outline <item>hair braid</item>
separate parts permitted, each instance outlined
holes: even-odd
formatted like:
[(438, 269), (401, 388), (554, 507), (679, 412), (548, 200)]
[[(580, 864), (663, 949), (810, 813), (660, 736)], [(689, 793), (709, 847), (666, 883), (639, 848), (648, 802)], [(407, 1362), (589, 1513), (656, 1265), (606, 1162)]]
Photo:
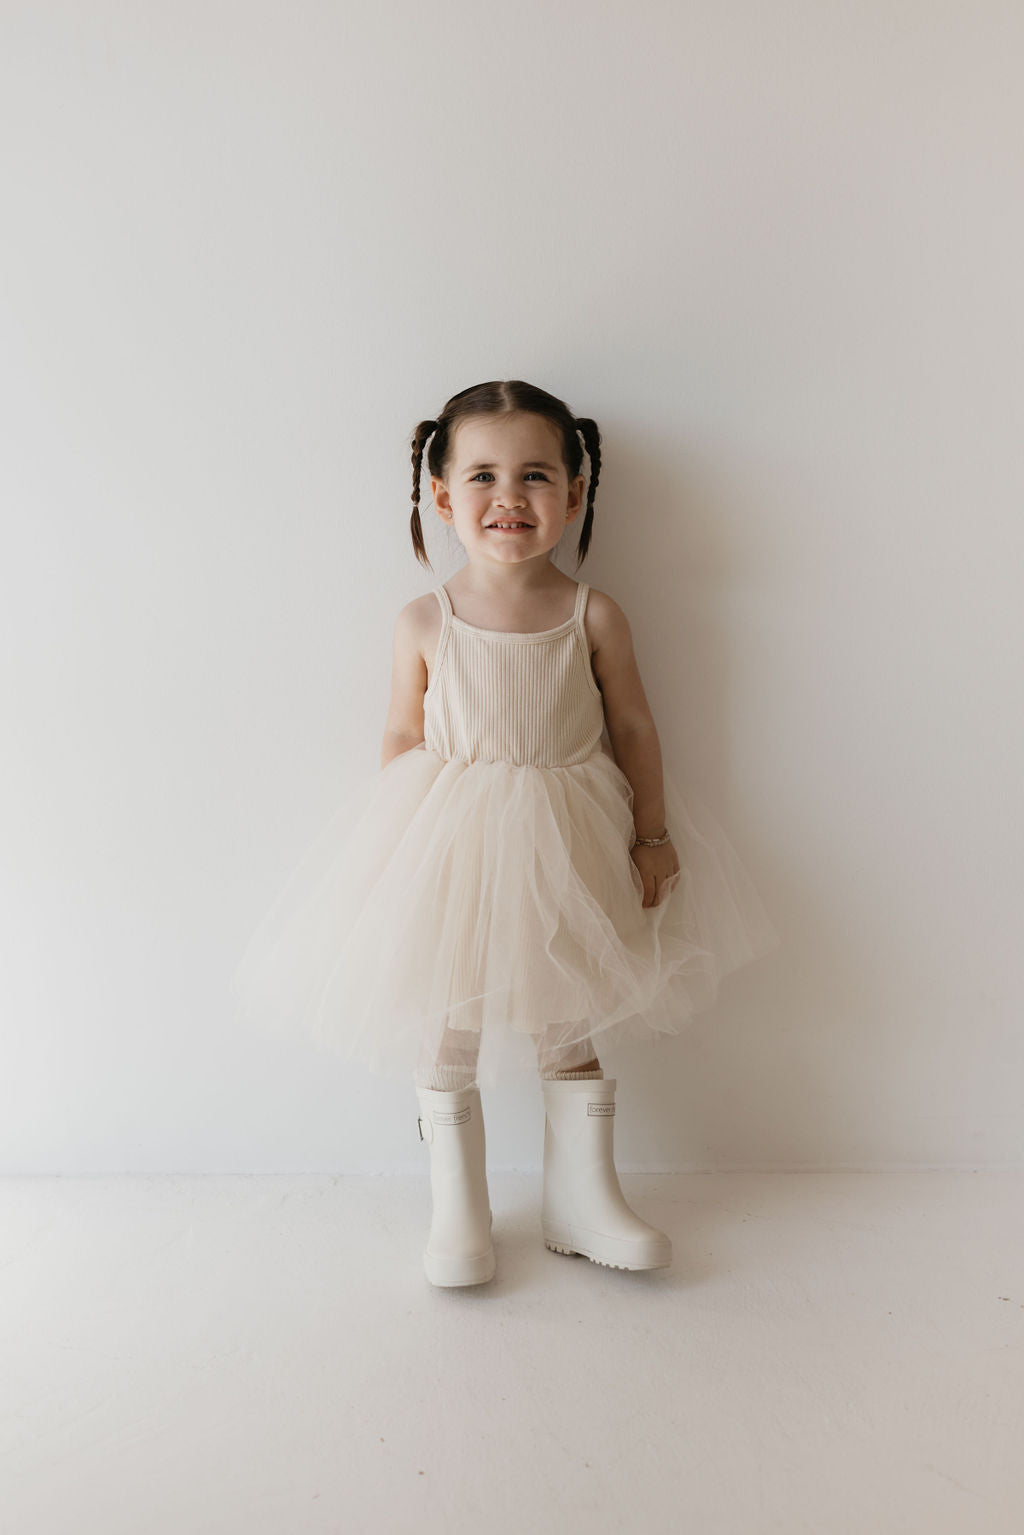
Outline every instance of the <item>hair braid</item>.
[(421, 562), (429, 566), (419, 509), (421, 469), (424, 448), (428, 439), (437, 428), (439, 422), (428, 419), (420, 422), (414, 432), (412, 440), (413, 489), (412, 496), (413, 508), (410, 521), (412, 539), (416, 556)]
[(594, 516), (594, 502), (601, 468), (600, 434), (596, 421), (591, 418), (579, 417), (574, 422), (576, 428), (582, 436), (590, 464), (590, 472), (588, 484), (586, 506), (583, 523), (577, 545), (577, 570), (585, 558), (589, 547)]

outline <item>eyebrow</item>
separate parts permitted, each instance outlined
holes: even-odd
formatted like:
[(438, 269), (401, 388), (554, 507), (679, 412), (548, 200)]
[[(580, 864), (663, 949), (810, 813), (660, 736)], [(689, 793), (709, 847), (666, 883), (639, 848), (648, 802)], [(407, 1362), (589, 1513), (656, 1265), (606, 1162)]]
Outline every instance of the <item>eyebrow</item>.
[[(521, 467), (526, 468), (540, 468), (549, 470), (555, 473), (555, 466), (549, 463), (542, 461), (530, 461), (522, 464)], [(489, 463), (478, 463), (468, 466), (467, 472), (473, 472), (481, 470), (489, 470), (499, 466)]]

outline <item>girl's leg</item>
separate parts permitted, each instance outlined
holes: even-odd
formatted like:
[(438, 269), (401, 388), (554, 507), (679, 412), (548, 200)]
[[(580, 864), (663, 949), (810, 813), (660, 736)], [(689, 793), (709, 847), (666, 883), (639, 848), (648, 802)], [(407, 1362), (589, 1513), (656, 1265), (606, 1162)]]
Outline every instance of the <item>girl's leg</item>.
[(480, 1031), (467, 1029), (455, 1030), (446, 1025), (439, 1044), (435, 1047), (425, 1040), (415, 1072), (415, 1085), (442, 1091), (451, 1091), (470, 1086), (475, 1080), (481, 1039)]
[(539, 1076), (545, 1080), (603, 1079), (603, 1072), (589, 1037), (570, 1046), (557, 1049), (548, 1046), (539, 1037), (536, 1042)]
[[(475, 1082), (481, 1038), (479, 1030), (456, 1030), (446, 1026), (437, 1048), (425, 1042), (415, 1072), (416, 1085), (446, 1091), (455, 1090)], [(566, 1047), (556, 1048), (547, 1046), (539, 1037), (536, 1042), (539, 1075), (544, 1079), (557, 1079), (603, 1078), (603, 1072), (591, 1040), (587, 1038)]]

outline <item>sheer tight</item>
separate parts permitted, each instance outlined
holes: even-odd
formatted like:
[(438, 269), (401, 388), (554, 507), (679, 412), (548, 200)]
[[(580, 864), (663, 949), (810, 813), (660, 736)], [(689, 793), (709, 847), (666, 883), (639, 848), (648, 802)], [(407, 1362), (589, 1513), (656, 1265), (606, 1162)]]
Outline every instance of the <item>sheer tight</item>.
[[(478, 1031), (446, 1028), (439, 1048), (435, 1054), (424, 1049), (415, 1072), (415, 1085), (443, 1091), (450, 1091), (471, 1085), (475, 1080), (480, 1038)], [(591, 1039), (587, 1039), (560, 1050), (549, 1050), (537, 1041), (538, 1073), (542, 1079), (557, 1079), (604, 1078)]]

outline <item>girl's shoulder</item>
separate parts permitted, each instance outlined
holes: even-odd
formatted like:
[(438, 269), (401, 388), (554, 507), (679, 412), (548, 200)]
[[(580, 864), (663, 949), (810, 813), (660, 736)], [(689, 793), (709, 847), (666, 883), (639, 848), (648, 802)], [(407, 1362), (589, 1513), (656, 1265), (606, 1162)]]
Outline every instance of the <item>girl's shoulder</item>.
[(616, 640), (629, 637), (629, 624), (625, 612), (610, 594), (591, 586), (588, 591), (585, 613), (585, 627), (594, 647), (602, 643), (613, 645)]
[(403, 647), (425, 667), (427, 681), (431, 677), (444, 617), (442, 606), (435, 589), (431, 589), (406, 603), (396, 618), (396, 636), (400, 634)]
[(409, 636), (421, 637), (438, 631), (441, 625), (442, 611), (438, 598), (433, 589), (409, 600), (397, 613), (394, 626), (396, 632)]

